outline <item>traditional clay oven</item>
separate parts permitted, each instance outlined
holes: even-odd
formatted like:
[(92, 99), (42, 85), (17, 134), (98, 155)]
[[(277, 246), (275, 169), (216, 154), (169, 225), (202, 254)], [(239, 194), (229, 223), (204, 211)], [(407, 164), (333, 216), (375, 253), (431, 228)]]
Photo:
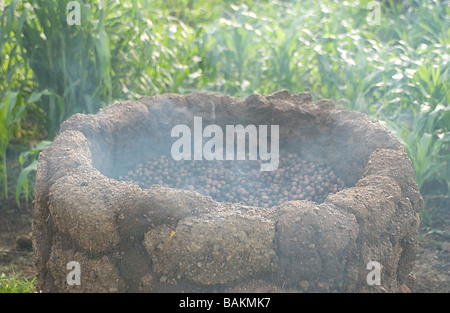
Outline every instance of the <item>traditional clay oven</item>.
[[(253, 95), (244, 99), (205, 93), (193, 93), (185, 96), (169, 94), (116, 103), (93, 115), (76, 114), (62, 124), (59, 135), (50, 147), (40, 154), (36, 183), (33, 241), (38, 274), (37, 287), (44, 292), (71, 292), (250, 291), (284, 291), (398, 291), (411, 289), (414, 281), (411, 272), (418, 243), (419, 213), (423, 207), (410, 162), (401, 144), (378, 122), (360, 113), (336, 109), (333, 103), (327, 100), (313, 102), (309, 94), (292, 94), (282, 91), (271, 95)], [(176, 188), (164, 183), (141, 186), (124, 178), (140, 164), (158, 159), (163, 155), (169, 156), (175, 138), (171, 137), (171, 131), (175, 125), (193, 126), (193, 117), (202, 117), (203, 125), (279, 125), (279, 154), (281, 163), (285, 154), (294, 155), (308, 162), (323, 161), (335, 177), (326, 182), (333, 184), (338, 177), (343, 187), (330, 192), (317, 189), (323, 196), (320, 202), (295, 190), (307, 190), (305, 173), (299, 176), (292, 172), (294, 198), (289, 193), (273, 202), (268, 195), (265, 205), (258, 206), (239, 201), (229, 201), (205, 195), (193, 182), (191, 190)], [(380, 285), (368, 284), (367, 276), (373, 268), (366, 268), (371, 260), (381, 265)], [(70, 283), (72, 261), (79, 263), (80, 285)], [(239, 187), (240, 177), (230, 181), (222, 177), (229, 191)], [(177, 176), (177, 170), (172, 168), (164, 172), (166, 176)], [(157, 168), (151, 167), (145, 174), (151, 177)], [(244, 200), (251, 198), (244, 192)]]

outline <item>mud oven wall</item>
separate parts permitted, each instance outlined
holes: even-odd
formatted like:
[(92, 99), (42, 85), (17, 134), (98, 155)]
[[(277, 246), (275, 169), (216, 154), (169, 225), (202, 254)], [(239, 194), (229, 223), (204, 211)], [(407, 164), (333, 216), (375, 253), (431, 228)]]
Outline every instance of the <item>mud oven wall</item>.
[[(60, 133), (51, 146), (40, 154), (36, 183), (33, 229), (34, 255), (38, 272), (38, 288), (45, 292), (99, 292), (220, 291), (247, 286), (254, 279), (263, 280), (272, 290), (329, 291), (407, 291), (413, 289), (414, 279), (411, 274), (418, 242), (419, 212), (424, 207), (409, 159), (400, 143), (377, 122), (360, 113), (337, 110), (329, 100), (313, 102), (309, 94), (293, 94), (283, 91), (268, 96), (254, 95), (244, 99), (204, 93), (195, 93), (184, 96), (170, 94), (116, 103), (94, 115), (74, 115), (61, 126)], [(132, 183), (115, 179), (119, 173), (148, 158), (167, 151), (171, 128), (177, 124), (192, 125), (193, 116), (201, 116), (206, 124), (226, 125), (231, 124), (275, 124), (280, 126), (280, 155), (285, 151), (301, 154), (306, 159), (322, 158), (352, 187), (330, 195), (320, 204), (309, 201), (290, 201), (271, 208), (263, 208), (234, 203), (222, 203), (196, 192), (159, 186), (143, 189)], [(370, 260), (382, 265), (380, 285), (367, 285), (367, 266)], [(70, 284), (68, 277), (72, 260), (79, 265), (80, 284)]]

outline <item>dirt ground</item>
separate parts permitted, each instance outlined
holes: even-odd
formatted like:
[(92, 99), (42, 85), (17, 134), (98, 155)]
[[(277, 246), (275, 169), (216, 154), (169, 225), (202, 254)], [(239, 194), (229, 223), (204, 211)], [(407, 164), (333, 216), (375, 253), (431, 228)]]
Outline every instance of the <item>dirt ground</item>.
[(9, 274), (14, 273), (21, 277), (31, 278), (35, 276), (35, 270), (32, 257), (31, 234), (32, 210), (32, 204), (22, 204), (19, 208), (12, 196), (9, 200), (0, 199), (0, 273), (4, 273)]
[[(450, 196), (433, 196), (425, 196), (428, 210), (431, 215), (431, 224), (422, 223), (420, 232), (423, 237), (417, 256), (414, 272), (416, 279), (415, 293), (450, 293)], [(15, 274), (20, 277), (32, 278), (37, 274), (33, 263), (31, 241), (32, 204), (23, 203), (19, 208), (14, 199), (0, 200), (0, 273)]]
[(420, 243), (420, 248), (417, 255), (414, 272), (416, 279), (416, 285), (415, 292), (422, 293), (428, 292), (445, 293), (450, 293), (450, 196), (429, 195), (424, 197), (427, 207), (431, 214), (431, 226), (426, 225), (423, 222), (420, 230), (421, 236), (426, 236)]

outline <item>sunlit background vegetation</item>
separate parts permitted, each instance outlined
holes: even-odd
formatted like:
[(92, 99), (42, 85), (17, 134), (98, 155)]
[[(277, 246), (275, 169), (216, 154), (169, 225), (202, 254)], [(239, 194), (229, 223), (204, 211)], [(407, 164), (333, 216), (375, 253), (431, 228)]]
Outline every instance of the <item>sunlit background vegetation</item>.
[(293, 93), (310, 91), (315, 99), (329, 98), (349, 109), (366, 113), (379, 120), (403, 142), (412, 161), (418, 184), (422, 191), (434, 183), (445, 186), (443, 193), (450, 191), (450, 53), (450, 1), (428, 0), (380, 1), (380, 24), (370, 20), (369, 0), (331, 1), (305, 1), (259, 0), (240, 1), (218, 0), (208, 1), (180, 0), (79, 0), (81, 11), (81, 25), (67, 25), (67, 0), (0, 0), (0, 198), (15, 198), (19, 204), (31, 200), (38, 153), (54, 139), (62, 122), (75, 113), (93, 113), (119, 99), (131, 99), (170, 92), (183, 94), (195, 91), (217, 92), (233, 96), (245, 96), (255, 93), (265, 94), (288, 88)]

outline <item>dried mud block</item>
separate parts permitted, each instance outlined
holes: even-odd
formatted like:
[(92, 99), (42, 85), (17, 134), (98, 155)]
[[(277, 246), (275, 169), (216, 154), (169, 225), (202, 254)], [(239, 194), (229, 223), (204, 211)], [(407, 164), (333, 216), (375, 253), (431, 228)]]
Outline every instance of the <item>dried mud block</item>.
[(275, 229), (273, 221), (256, 214), (248, 214), (244, 209), (238, 210), (230, 209), (202, 215), (197, 217), (192, 216), (179, 221), (176, 227), (162, 225), (151, 230), (145, 235), (145, 245), (155, 271), (159, 276), (172, 280), (178, 280), (184, 278), (195, 283), (206, 285), (223, 284), (249, 277), (254, 273), (272, 271), (277, 263), (277, 259), (274, 242), (275, 238)]

